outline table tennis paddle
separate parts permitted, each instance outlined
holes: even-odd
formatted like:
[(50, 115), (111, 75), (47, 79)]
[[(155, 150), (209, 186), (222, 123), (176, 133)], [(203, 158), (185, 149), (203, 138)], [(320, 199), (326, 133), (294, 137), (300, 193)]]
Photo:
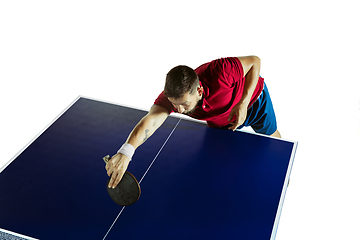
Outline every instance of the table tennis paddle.
[[(123, 206), (128, 206), (133, 204), (139, 199), (141, 192), (140, 186), (137, 180), (130, 172), (126, 171), (118, 185), (113, 189), (108, 187), (109, 182), (111, 178), (111, 175), (108, 180), (106, 185), (108, 193), (112, 200), (117, 204)], [(108, 155), (103, 158), (103, 159), (106, 164), (110, 159), (110, 156)]]

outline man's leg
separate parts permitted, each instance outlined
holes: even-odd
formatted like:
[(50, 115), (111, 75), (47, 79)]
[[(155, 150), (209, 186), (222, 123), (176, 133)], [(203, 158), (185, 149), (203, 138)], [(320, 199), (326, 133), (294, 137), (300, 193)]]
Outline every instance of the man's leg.
[(256, 133), (264, 134), (270, 136), (281, 138), (281, 136), (277, 128), (277, 124), (276, 117), (270, 96), (266, 85), (264, 82), (264, 88), (262, 93), (258, 99), (248, 111), (247, 124), (251, 126)]

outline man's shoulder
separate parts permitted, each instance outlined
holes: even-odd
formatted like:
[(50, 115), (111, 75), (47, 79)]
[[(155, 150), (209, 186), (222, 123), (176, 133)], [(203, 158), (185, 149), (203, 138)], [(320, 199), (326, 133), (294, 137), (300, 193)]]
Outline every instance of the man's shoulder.
[(243, 78), (242, 69), (241, 63), (238, 58), (234, 57), (230, 57), (226, 58), (220, 58), (204, 64), (195, 70), (199, 77), (200, 81), (201, 81), (210, 86), (215, 86), (219, 85), (224, 86), (232, 86), (236, 82)]
[(241, 63), (238, 58), (234, 57), (228, 57), (224, 58), (219, 58), (209, 62), (203, 64), (197, 68), (195, 70), (197, 74), (214, 74), (224, 72), (230, 72), (240, 67)]
[(165, 95), (163, 91), (162, 91), (154, 102), (154, 105), (156, 105), (160, 106), (164, 108), (170, 113), (174, 112), (175, 110), (176, 112), (176, 108), (174, 108), (174, 107)]

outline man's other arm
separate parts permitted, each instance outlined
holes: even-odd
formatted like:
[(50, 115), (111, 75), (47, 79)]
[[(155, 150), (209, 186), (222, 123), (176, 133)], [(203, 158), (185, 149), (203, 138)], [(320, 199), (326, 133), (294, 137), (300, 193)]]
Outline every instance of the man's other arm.
[(257, 85), (260, 73), (261, 61), (259, 57), (255, 56), (248, 56), (246, 57), (238, 57), (243, 67), (245, 78), (245, 84), (242, 97), (240, 101), (249, 104), (251, 100), (251, 98)]
[(240, 61), (243, 68), (245, 79), (245, 83), (241, 100), (234, 106), (229, 116), (228, 121), (232, 119), (235, 114), (236, 116), (236, 121), (228, 128), (234, 131), (238, 127), (243, 124), (246, 118), (247, 112), (247, 108), (251, 100), (253, 94), (258, 82), (260, 71), (261, 62), (259, 57), (255, 56), (248, 56), (244, 57), (237, 57)]
[[(143, 143), (159, 128), (169, 115), (169, 113), (166, 109), (162, 107), (154, 104), (146, 116), (142, 118), (129, 135), (125, 143), (129, 143), (136, 149)], [(112, 176), (109, 182), (109, 188), (115, 188), (120, 181), (128, 166), (130, 159), (126, 156), (120, 153), (117, 153), (110, 159), (106, 166), (108, 176)]]

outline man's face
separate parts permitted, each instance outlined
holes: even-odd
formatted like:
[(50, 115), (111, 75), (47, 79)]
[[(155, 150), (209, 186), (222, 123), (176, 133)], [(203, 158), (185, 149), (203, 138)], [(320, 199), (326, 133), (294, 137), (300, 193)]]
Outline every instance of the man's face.
[(196, 91), (192, 94), (187, 93), (185, 94), (180, 98), (176, 99), (177, 98), (171, 98), (169, 97), (168, 99), (178, 111), (180, 113), (188, 115), (191, 115), (194, 111), (202, 97), (203, 92), (203, 88), (202, 87), (198, 87), (197, 91)]

